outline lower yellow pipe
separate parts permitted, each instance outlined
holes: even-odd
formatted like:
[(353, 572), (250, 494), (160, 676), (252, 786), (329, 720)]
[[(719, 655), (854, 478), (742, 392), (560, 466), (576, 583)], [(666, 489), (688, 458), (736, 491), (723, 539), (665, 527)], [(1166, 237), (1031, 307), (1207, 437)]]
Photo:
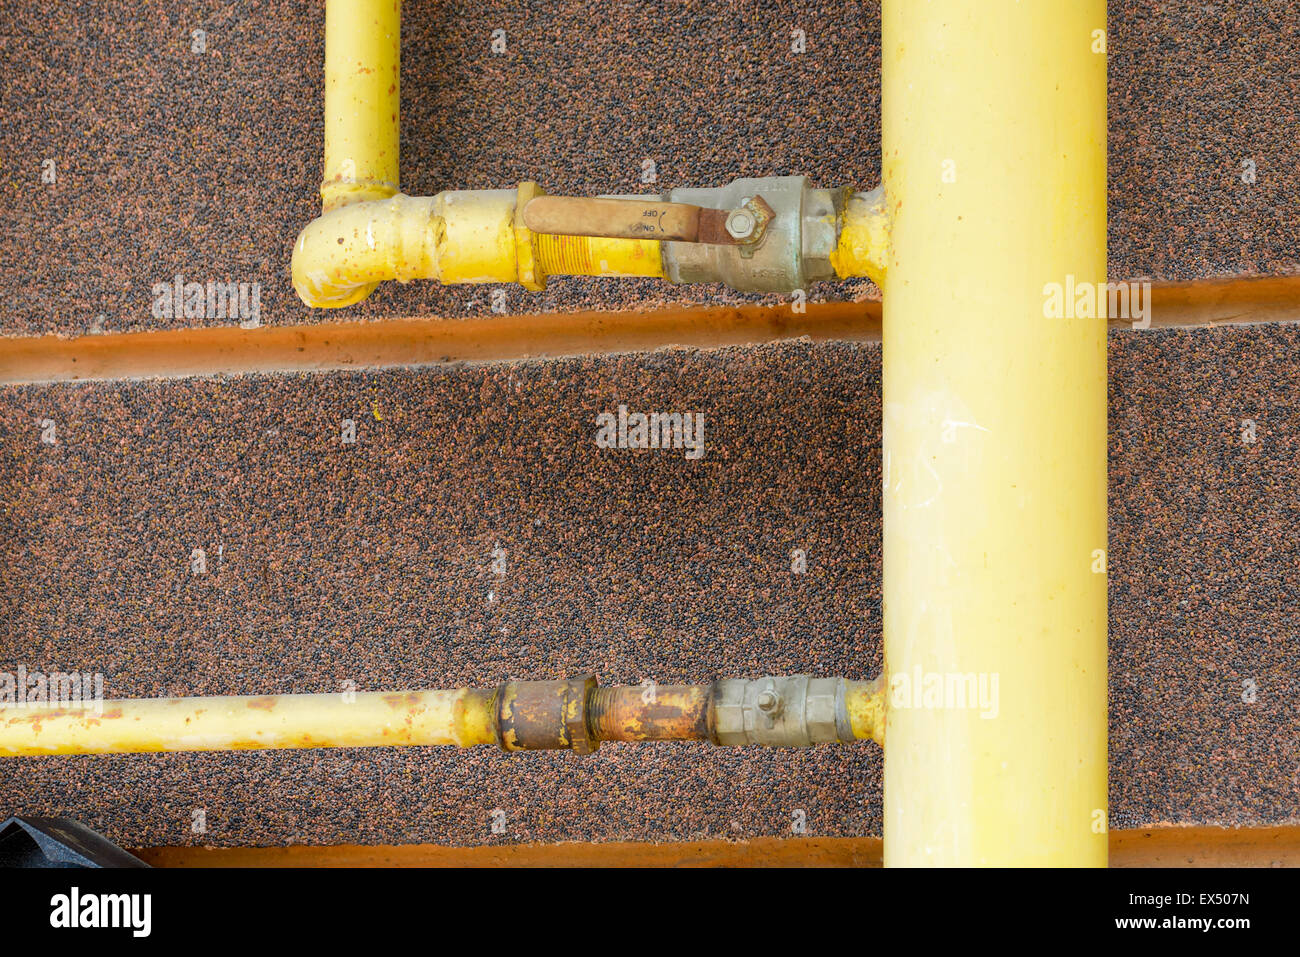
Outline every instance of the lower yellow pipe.
[[(715, 696), (720, 684), (659, 688), (648, 698), (644, 687), (596, 688), (594, 676), (569, 681), (509, 682), (495, 689), (460, 688), (451, 690), (109, 700), (76, 707), (35, 703), (0, 706), (0, 757), (341, 747), (505, 745), (506, 750), (573, 748), (589, 752), (602, 740), (722, 740)], [(881, 682), (846, 682), (841, 681), (853, 738), (883, 740)], [(803, 730), (795, 730), (789, 740), (806, 742)]]
[(14, 756), (412, 745), (455, 745), (461, 747), (494, 743), (494, 692), (462, 688), (453, 690), (336, 694), (109, 700), (93, 711), (36, 705), (0, 708), (0, 756)]

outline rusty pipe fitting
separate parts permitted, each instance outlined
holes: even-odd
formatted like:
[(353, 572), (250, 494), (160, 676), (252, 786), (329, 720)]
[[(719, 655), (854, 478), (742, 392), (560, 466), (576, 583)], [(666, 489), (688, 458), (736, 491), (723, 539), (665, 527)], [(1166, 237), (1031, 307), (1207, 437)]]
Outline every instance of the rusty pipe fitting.
[(588, 700), (596, 687), (596, 676), (588, 674), (565, 681), (510, 681), (500, 687), (498, 694), (498, 734), (502, 748), (507, 751), (570, 749), (580, 754), (592, 753), (598, 745), (589, 733), (587, 719)]
[(510, 681), (496, 691), (497, 740), (505, 751), (570, 749), (580, 754), (592, 753), (601, 742), (704, 741), (721, 746), (806, 747), (826, 743), (847, 743), (868, 738), (883, 742), (883, 682), (857, 682), (839, 678), (818, 679), (803, 675), (721, 680), (708, 685), (598, 687), (593, 674), (564, 681)]
[(694, 685), (662, 686), (650, 684), (643, 686), (596, 688), (588, 702), (588, 725), (594, 738), (601, 741), (616, 741), (713, 740), (710, 719), (712, 702), (711, 687)]

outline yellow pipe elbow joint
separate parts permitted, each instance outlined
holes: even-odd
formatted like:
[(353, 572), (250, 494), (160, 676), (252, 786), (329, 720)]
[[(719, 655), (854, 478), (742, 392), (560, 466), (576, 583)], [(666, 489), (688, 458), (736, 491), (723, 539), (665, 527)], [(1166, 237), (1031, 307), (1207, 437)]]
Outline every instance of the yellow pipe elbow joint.
[(447, 191), (428, 198), (412, 197), (399, 193), (388, 199), (347, 204), (324, 214), (304, 228), (295, 245), (291, 268), (295, 288), (305, 304), (318, 308), (341, 308), (364, 300), (382, 280), (434, 279), (446, 283), (516, 282), (518, 275), (514, 222), (515, 190), (487, 190), (483, 191)]
[(295, 245), (291, 265), (293, 284), (303, 302), (314, 308), (341, 308), (361, 302), (384, 280), (431, 279), (446, 284), (518, 283), (535, 292), (545, 288), (547, 275), (632, 276), (663, 277), (663, 267), (659, 241), (535, 234), (523, 225), (520, 211), (528, 200), (543, 193), (535, 183), (525, 182), (517, 189), (445, 191), (427, 199), (398, 194), (385, 199), (349, 203), (329, 210), (302, 230)]
[(444, 284), (516, 282), (533, 291), (545, 289), (547, 275), (561, 274), (623, 277), (664, 275), (659, 241), (533, 234), (523, 225), (521, 211), (528, 200), (544, 193), (534, 182), (524, 182), (516, 189), (443, 192), (431, 198), (415, 198), (399, 193), (400, 97), (400, 0), (326, 0), (324, 174), (320, 189), (323, 214), (303, 229), (295, 244), (291, 267), (294, 286), (303, 302), (314, 308), (341, 308), (361, 302), (384, 280), (434, 279)]

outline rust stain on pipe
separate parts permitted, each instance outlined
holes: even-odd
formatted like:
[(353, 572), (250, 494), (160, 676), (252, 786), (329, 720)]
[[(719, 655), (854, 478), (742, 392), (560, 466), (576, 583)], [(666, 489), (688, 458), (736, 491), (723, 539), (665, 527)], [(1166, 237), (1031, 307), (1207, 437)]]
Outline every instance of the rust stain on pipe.
[[(194, 847), (172, 846), (135, 849), (131, 852), (154, 867), (485, 867), (494, 866), (553, 867), (796, 867), (800, 866), (881, 867), (882, 853), (880, 837), (822, 838), (761, 838), (744, 841), (719, 840), (654, 844), (630, 842), (493, 845), (457, 847), (428, 844), (259, 847)], [(1300, 867), (1300, 827), (1236, 828), (1170, 826), (1109, 832), (1110, 867)]]
[[(881, 341), (881, 304), (877, 301), (810, 303), (798, 314), (788, 305), (681, 307), (637, 311), (536, 314), (472, 319), (404, 318), (241, 329), (237, 326), (80, 336), (0, 337), (0, 383), (103, 381), (250, 373), (269, 373), (407, 367), (456, 362), (495, 362), (532, 358), (647, 351), (668, 346), (711, 348), (797, 338), (875, 342)], [(1220, 325), (1300, 321), (1300, 277), (1153, 284), (1151, 328), (1201, 328)], [(1111, 320), (1111, 329), (1130, 329), (1130, 321)]]
[(880, 338), (880, 302), (807, 303), (805, 311), (795, 312), (790, 305), (766, 306), (682, 307), (631, 312), (579, 312), (466, 319), (410, 318), (241, 329), (237, 326), (82, 336), (69, 339), (56, 336), (0, 338), (0, 383), (103, 381), (252, 373), (278, 373), (421, 366), (457, 362), (496, 362), (532, 358), (648, 351), (667, 346), (710, 348), (796, 338), (878, 342)]
[(593, 736), (600, 741), (620, 741), (709, 740), (710, 689), (706, 686), (684, 686), (622, 687), (597, 688), (593, 691), (588, 704), (588, 724)]

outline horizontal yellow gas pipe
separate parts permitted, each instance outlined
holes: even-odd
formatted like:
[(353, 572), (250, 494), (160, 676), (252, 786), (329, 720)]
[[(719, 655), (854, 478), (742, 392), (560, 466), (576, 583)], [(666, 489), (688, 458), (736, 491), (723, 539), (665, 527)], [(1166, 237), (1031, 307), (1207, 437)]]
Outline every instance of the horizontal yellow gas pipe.
[(883, 189), (879, 187), (871, 192), (857, 194), (851, 197), (846, 205), (839, 224), (840, 230), (837, 245), (830, 258), (831, 264), (840, 278), (868, 277), (883, 289), (886, 277), (889, 246), (889, 219)]
[(42, 706), (0, 707), (0, 755), (14, 756), (412, 745), (454, 745), (462, 747), (494, 743), (494, 692), (462, 688), (454, 690), (337, 694), (110, 700), (94, 711)]
[(872, 740), (883, 746), (885, 739), (885, 712), (886, 706), (884, 684), (882, 677), (868, 682), (849, 682), (846, 695), (846, 705), (854, 737), (861, 740)]
[[(642, 686), (598, 688), (592, 675), (565, 681), (510, 681), (496, 688), (419, 691), (109, 700), (76, 708), (41, 704), (16, 704), (0, 707), (0, 757), (264, 749), (452, 745), (459, 747), (500, 744), (507, 751), (569, 748), (586, 754), (603, 741), (695, 740), (729, 744), (753, 743), (771, 746), (804, 746), (808, 728), (794, 721), (788, 738), (765, 737), (744, 740), (735, 698), (719, 702), (722, 686), (748, 686), (754, 682), (727, 682), (690, 686), (663, 686), (651, 694)], [(838, 740), (882, 739), (883, 699), (879, 682), (838, 681), (851, 731), (838, 731)], [(763, 682), (808, 681), (805, 675), (789, 679), (756, 679)]]

